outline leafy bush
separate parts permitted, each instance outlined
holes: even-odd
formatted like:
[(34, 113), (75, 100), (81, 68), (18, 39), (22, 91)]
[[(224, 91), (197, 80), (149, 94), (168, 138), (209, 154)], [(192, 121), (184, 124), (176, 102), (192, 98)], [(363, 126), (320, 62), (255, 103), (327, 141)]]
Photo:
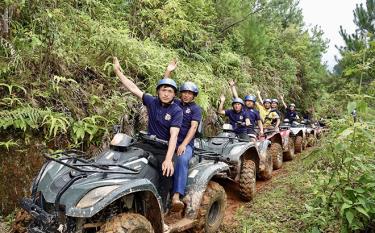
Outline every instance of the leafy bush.
[(319, 229), (323, 231), (333, 226), (333, 220), (338, 219), (342, 222), (341, 232), (350, 232), (369, 229), (375, 229), (375, 161), (374, 155), (375, 145), (375, 130), (374, 117), (369, 121), (363, 121), (362, 116), (367, 115), (367, 103), (363, 101), (351, 102), (347, 106), (348, 116), (356, 108), (359, 114), (360, 121), (354, 123), (351, 117), (338, 120), (332, 120), (330, 124), (332, 131), (328, 136), (321, 150), (317, 151), (313, 158), (314, 167), (311, 171), (315, 173), (316, 182), (314, 188), (314, 193), (315, 197), (312, 202), (306, 205), (308, 212), (304, 217), (309, 224), (312, 225), (315, 230)]

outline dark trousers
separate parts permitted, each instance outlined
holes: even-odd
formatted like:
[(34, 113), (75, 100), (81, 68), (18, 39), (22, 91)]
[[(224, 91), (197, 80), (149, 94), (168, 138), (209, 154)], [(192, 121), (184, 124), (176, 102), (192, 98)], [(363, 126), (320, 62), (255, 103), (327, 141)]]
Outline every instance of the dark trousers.
[(165, 158), (168, 148), (166, 145), (163, 145), (155, 143), (156, 144), (145, 143), (141, 142), (143, 143), (137, 143), (135, 146), (152, 153), (156, 159), (157, 160), (156, 167), (159, 176), (156, 184), (155, 185), (158, 191), (158, 192), (162, 199), (162, 202), (164, 210), (166, 210), (168, 201), (168, 194), (170, 193), (172, 186), (173, 180), (173, 176), (168, 177), (164, 176), (163, 177), (162, 164), (164, 162)]

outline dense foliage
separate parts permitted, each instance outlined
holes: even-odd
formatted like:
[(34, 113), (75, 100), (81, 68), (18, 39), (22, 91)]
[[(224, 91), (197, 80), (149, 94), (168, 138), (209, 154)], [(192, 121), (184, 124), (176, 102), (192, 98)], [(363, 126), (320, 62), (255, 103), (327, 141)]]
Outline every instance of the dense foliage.
[[(227, 80), (233, 79), (237, 81), (241, 95), (261, 89), (263, 96), (276, 97), (280, 93), (285, 94), (287, 100), (296, 102), (303, 108), (308, 108), (318, 96), (320, 81), (327, 76), (325, 68), (319, 61), (326, 47), (321, 31), (317, 28), (307, 31), (303, 27), (302, 14), (296, 0), (172, 0), (168, 1), (156, 0), (88, 0), (84, 1), (72, 0), (61, 1), (57, 0), (7, 0), (0, 3), (0, 113), (0, 158), (2, 166), (0, 176), (4, 178), (0, 183), (0, 196), (5, 204), (1, 204), (1, 212), (8, 213), (12, 208), (9, 203), (16, 203), (16, 197), (26, 194), (32, 175), (14, 182), (16, 196), (7, 192), (5, 177), (17, 177), (17, 168), (30, 167), (27, 157), (34, 161), (42, 149), (59, 149), (69, 147), (79, 147), (86, 150), (93, 144), (100, 146), (109, 139), (111, 127), (125, 113), (124, 122), (131, 126), (138, 122), (139, 102), (122, 88), (112, 72), (111, 57), (118, 56), (127, 75), (145, 90), (154, 94), (156, 81), (161, 78), (165, 67), (171, 59), (178, 58), (179, 66), (174, 78), (180, 83), (186, 80), (197, 82), (201, 90), (197, 101), (204, 109), (206, 129), (216, 121), (212, 109), (216, 108), (218, 97), (222, 91), (228, 95)], [(34, 173), (41, 164), (34, 164), (30, 173)], [(134, 127), (126, 127), (132, 133)]]
[[(276, 97), (278, 93), (284, 93), (307, 108), (310, 99), (315, 99), (317, 93), (316, 84), (326, 73), (319, 61), (325, 46), (321, 32), (315, 29), (310, 34), (302, 28), (302, 14), (295, 1), (239, 1), (193, 1), (175, 0), (166, 2), (158, 0), (138, 1), (101, 1), (97, 0), (83, 1), (36, 1), (7, 1), (1, 5), (2, 13), (8, 12), (9, 30), (2, 33), (0, 52), (0, 77), (1, 119), (0, 132), (27, 132), (41, 130), (46, 138), (52, 138), (65, 133), (67, 140), (74, 144), (93, 141), (100, 145), (102, 137), (124, 112), (131, 122), (136, 101), (124, 91), (112, 76), (110, 59), (113, 54), (119, 57), (127, 74), (146, 90), (153, 94), (155, 83), (160, 79), (167, 62), (176, 56), (180, 62), (175, 78), (180, 82), (188, 79), (197, 82), (202, 90), (198, 100), (205, 111), (216, 107), (217, 94), (225, 91), (226, 80), (233, 78), (239, 83), (242, 94), (260, 89), (267, 95)], [(8, 134), (8, 140), (12, 140), (12, 134)]]
[[(315, 183), (313, 189), (315, 197), (306, 206), (308, 210), (304, 217), (311, 227), (311, 231), (317, 232), (331, 230), (345, 232), (373, 232), (375, 228), (375, 159), (374, 155), (375, 147), (375, 117), (375, 84), (373, 64), (375, 60), (374, 53), (375, 44), (374, 37), (375, 28), (373, 24), (375, 12), (375, 0), (367, 0), (365, 5), (359, 4), (354, 11), (354, 21), (358, 28), (351, 36), (341, 27), (341, 33), (346, 45), (340, 49), (342, 57), (335, 69), (336, 73), (327, 80), (325, 87), (326, 92), (319, 101), (322, 106), (317, 110), (322, 114), (334, 118), (330, 122), (330, 127), (332, 131), (325, 140), (322, 149), (313, 154), (312, 160)], [(356, 109), (357, 122), (353, 121), (351, 114)]]

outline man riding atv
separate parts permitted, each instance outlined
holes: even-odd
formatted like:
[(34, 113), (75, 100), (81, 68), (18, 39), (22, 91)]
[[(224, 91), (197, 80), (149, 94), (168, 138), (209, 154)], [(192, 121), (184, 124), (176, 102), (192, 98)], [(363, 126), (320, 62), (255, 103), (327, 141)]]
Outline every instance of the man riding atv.
[(243, 100), (239, 98), (234, 98), (232, 101), (232, 109), (230, 109), (224, 110), (225, 95), (221, 95), (220, 98), (220, 104), (218, 109), (218, 113), (222, 115), (228, 116), (230, 123), (232, 126), (237, 137), (244, 140), (250, 140), (250, 138), (247, 133), (247, 129), (251, 124), (249, 115), (243, 110), (243, 106), (244, 104)]
[[(259, 129), (259, 134), (263, 136), (263, 125), (260, 117), (259, 110), (258, 112), (255, 108), (256, 102), (256, 97), (252, 95), (246, 95), (244, 99), (245, 101), (244, 111), (247, 112), (250, 118), (251, 125), (249, 126), (247, 130), (247, 134), (249, 135), (252, 140), (256, 140), (257, 136), (257, 134), (255, 131), (255, 126), (258, 125)], [(235, 86), (235, 82), (232, 80), (230, 80), (229, 83), (234, 98), (238, 98), (239, 97)]]
[(144, 150), (153, 152), (158, 161), (160, 177), (158, 188), (159, 193), (162, 198), (164, 209), (167, 209), (167, 198), (172, 185), (172, 176), (174, 172), (173, 158), (176, 148), (178, 135), (183, 121), (183, 113), (180, 107), (173, 101), (177, 93), (177, 86), (174, 80), (170, 79), (163, 79), (159, 81), (156, 88), (157, 90), (157, 97), (154, 97), (142, 91), (129, 79), (122, 73), (122, 69), (117, 58), (115, 56), (113, 59), (115, 73), (120, 79), (123, 85), (134, 95), (142, 100), (144, 105), (147, 107), (148, 117), (148, 135), (154, 135), (159, 139), (169, 141), (168, 146), (162, 147), (158, 147), (145, 143), (138, 145), (144, 149)]
[[(177, 157), (175, 160), (175, 170), (173, 186), (172, 211), (176, 212), (184, 208), (184, 203), (180, 200), (180, 196), (184, 196), (188, 176), (189, 164), (190, 159), (192, 158), (194, 146), (194, 138), (202, 118), (201, 108), (193, 101), (199, 92), (197, 85), (192, 82), (185, 82), (180, 87), (180, 99), (175, 99), (175, 101), (183, 111), (183, 120), (179, 135), (178, 136), (178, 142)], [(170, 78), (173, 71), (177, 68), (177, 64), (176, 60), (172, 60), (168, 66), (165, 72), (164, 78)]]
[(293, 103), (290, 104), (288, 109), (288, 107), (287, 105), (284, 101), (284, 99), (282, 95), (279, 97), (281, 100), (283, 105), (286, 110), (285, 117), (285, 119), (288, 119), (290, 124), (291, 124), (295, 121), (299, 120), (300, 119), (297, 112), (296, 111), (296, 105)]

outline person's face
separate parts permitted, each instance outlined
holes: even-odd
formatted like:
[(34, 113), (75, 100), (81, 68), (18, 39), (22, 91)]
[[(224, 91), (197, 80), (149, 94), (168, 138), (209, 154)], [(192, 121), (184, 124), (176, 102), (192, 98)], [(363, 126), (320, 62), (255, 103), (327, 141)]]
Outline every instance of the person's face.
[(278, 106), (279, 105), (275, 102), (272, 102), (271, 107), (273, 108), (277, 108)]
[(235, 103), (234, 105), (233, 103), (233, 108), (236, 112), (240, 112), (242, 108), (242, 105), (239, 103)]
[(184, 91), (182, 92), (181, 93), (181, 99), (183, 103), (191, 103), (193, 101), (195, 96), (193, 92), (189, 91)]
[(267, 109), (268, 109), (272, 106), (271, 105), (269, 102), (265, 102), (267, 103), (264, 103), (264, 107)]
[(293, 111), (295, 110), (295, 107), (294, 106), (290, 106), (290, 110)]
[(175, 96), (175, 92), (173, 88), (169, 86), (161, 86), (158, 91), (158, 96), (161, 102), (165, 104), (169, 104), (173, 99)]
[(254, 106), (254, 102), (249, 100), (247, 101), (245, 101), (245, 105), (249, 108), (253, 108)]

